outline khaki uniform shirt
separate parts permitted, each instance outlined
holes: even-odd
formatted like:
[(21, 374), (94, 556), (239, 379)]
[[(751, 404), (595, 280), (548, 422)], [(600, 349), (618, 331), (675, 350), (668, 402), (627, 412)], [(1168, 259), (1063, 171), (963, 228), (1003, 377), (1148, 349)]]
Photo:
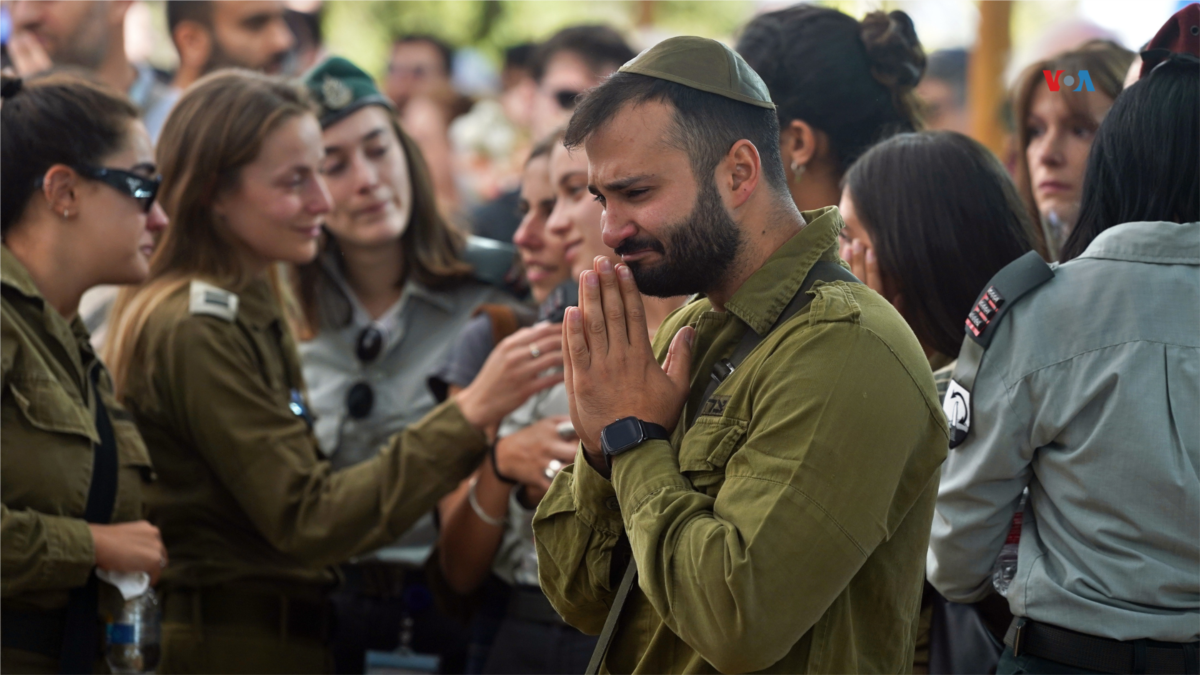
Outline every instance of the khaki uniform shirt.
[(84, 516), (93, 471), (94, 445), (100, 441), (95, 425), (95, 398), (98, 393), (109, 412), (117, 445), (118, 487), (111, 522), (135, 521), (143, 517), (142, 487), (152, 476), (147, 452), (129, 414), (113, 400), (111, 378), (102, 370), (98, 392), (91, 384), (91, 371), (102, 367), (88, 343), (88, 335), (79, 318), (69, 323), (43, 299), (25, 268), (6, 246), (0, 249), (0, 274), (3, 291), (0, 343), (2, 374), (0, 389), (0, 494), (4, 503), (0, 510), (0, 585), (5, 609), (51, 610), (66, 606), (69, 589), (84, 586), (95, 563), (93, 541)]
[(148, 496), (151, 519), (160, 527), (172, 560), (162, 579), (166, 586), (202, 587), (251, 578), (263, 582), (329, 583), (335, 579), (329, 566), (393, 541), (476, 467), (486, 448), (486, 438), (463, 418), (455, 402), (448, 401), (392, 439), (379, 456), (335, 474), (321, 456), (308, 424), (291, 409), (291, 391), (304, 389), (296, 349), (267, 282), (258, 280), (241, 292), (233, 319), (190, 312), (188, 289), (181, 289), (153, 311), (138, 345), (148, 377), (126, 394), (162, 478)]
[(612, 552), (622, 534), (629, 537), (640, 578), (624, 609), (604, 665), (609, 672), (899, 672), (911, 670), (926, 551), (940, 465), (947, 451), (948, 436), (928, 362), (907, 324), (884, 299), (864, 285), (838, 282), (815, 285), (812, 304), (768, 335), (721, 386), (693, 424), (688, 423), (707, 386), (714, 361), (730, 356), (747, 328), (767, 333), (817, 260), (837, 261), (837, 234), (844, 225), (835, 207), (804, 213), (807, 224), (742, 285), (720, 313), (702, 298), (668, 317), (653, 342), (660, 362), (680, 326), (695, 327), (691, 394), (671, 441), (650, 440), (617, 460), (609, 483), (580, 456), (556, 478), (534, 521), (542, 588), (566, 621), (591, 634), (601, 630), (623, 571), (612, 569)]

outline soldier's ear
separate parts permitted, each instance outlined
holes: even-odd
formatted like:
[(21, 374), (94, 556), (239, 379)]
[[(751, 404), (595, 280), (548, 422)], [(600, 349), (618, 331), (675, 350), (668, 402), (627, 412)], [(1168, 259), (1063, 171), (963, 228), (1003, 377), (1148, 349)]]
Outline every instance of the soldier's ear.
[(729, 206), (733, 209), (741, 207), (753, 194), (761, 178), (761, 158), (757, 149), (750, 140), (742, 139), (734, 143), (723, 162), (717, 167), (724, 175), (718, 181), (718, 185), (726, 184), (729, 193)]
[(55, 164), (49, 168), (42, 178), (41, 192), (50, 210), (61, 217), (67, 218), (79, 213), (77, 190), (79, 183), (79, 175), (71, 168), (62, 164)]

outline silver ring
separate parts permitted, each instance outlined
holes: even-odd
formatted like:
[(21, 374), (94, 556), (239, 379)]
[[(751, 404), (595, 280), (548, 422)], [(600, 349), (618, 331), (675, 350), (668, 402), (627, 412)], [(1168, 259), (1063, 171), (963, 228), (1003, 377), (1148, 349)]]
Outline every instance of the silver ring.
[(167, 560), (165, 555), (161, 556), (160, 557), (160, 568), (165, 568), (167, 565)]
[(551, 459), (543, 472), (547, 479), (552, 481), (556, 475), (560, 472), (563, 466), (564, 466), (562, 462), (556, 459)]
[(530, 355), (533, 359), (537, 359), (543, 354), (536, 344), (531, 344), (529, 348)]

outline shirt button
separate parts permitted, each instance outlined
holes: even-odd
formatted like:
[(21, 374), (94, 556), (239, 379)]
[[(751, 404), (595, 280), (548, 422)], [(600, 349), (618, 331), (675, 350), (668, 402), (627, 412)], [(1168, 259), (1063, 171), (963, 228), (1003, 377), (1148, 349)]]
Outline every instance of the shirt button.
[(607, 508), (611, 511), (618, 512), (620, 511), (620, 505), (618, 499), (614, 496), (606, 499), (605, 504)]

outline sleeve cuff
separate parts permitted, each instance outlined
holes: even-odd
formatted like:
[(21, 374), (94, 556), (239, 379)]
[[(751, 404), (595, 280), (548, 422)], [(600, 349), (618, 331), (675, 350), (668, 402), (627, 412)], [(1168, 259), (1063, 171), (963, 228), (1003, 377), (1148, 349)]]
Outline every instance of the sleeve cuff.
[(651, 440), (636, 448), (615, 458), (613, 464), (612, 483), (620, 503), (628, 513), (636, 511), (646, 499), (665, 488), (692, 489), (690, 484), (680, 472), (676, 453), (668, 440)]
[(580, 444), (578, 448), (572, 471), (573, 481), (572, 490), (576, 514), (578, 518), (593, 529), (613, 535), (620, 535), (623, 531), (624, 527), (621, 515), (621, 509), (613, 484), (591, 467)]
[(440, 465), (456, 465), (463, 463), (477, 466), (487, 448), (487, 436), (470, 424), (463, 415), (456, 401), (452, 398), (437, 406), (420, 420), (407, 428), (408, 434), (413, 437), (409, 452), (413, 451), (417, 448), (425, 448), (424, 453), (432, 463)]
[(47, 556), (42, 560), (42, 576), (45, 581), (45, 587), (73, 588), (85, 585), (95, 564), (95, 552), (93, 538), (87, 522), (81, 519), (46, 515), (41, 516), (45, 530)]

